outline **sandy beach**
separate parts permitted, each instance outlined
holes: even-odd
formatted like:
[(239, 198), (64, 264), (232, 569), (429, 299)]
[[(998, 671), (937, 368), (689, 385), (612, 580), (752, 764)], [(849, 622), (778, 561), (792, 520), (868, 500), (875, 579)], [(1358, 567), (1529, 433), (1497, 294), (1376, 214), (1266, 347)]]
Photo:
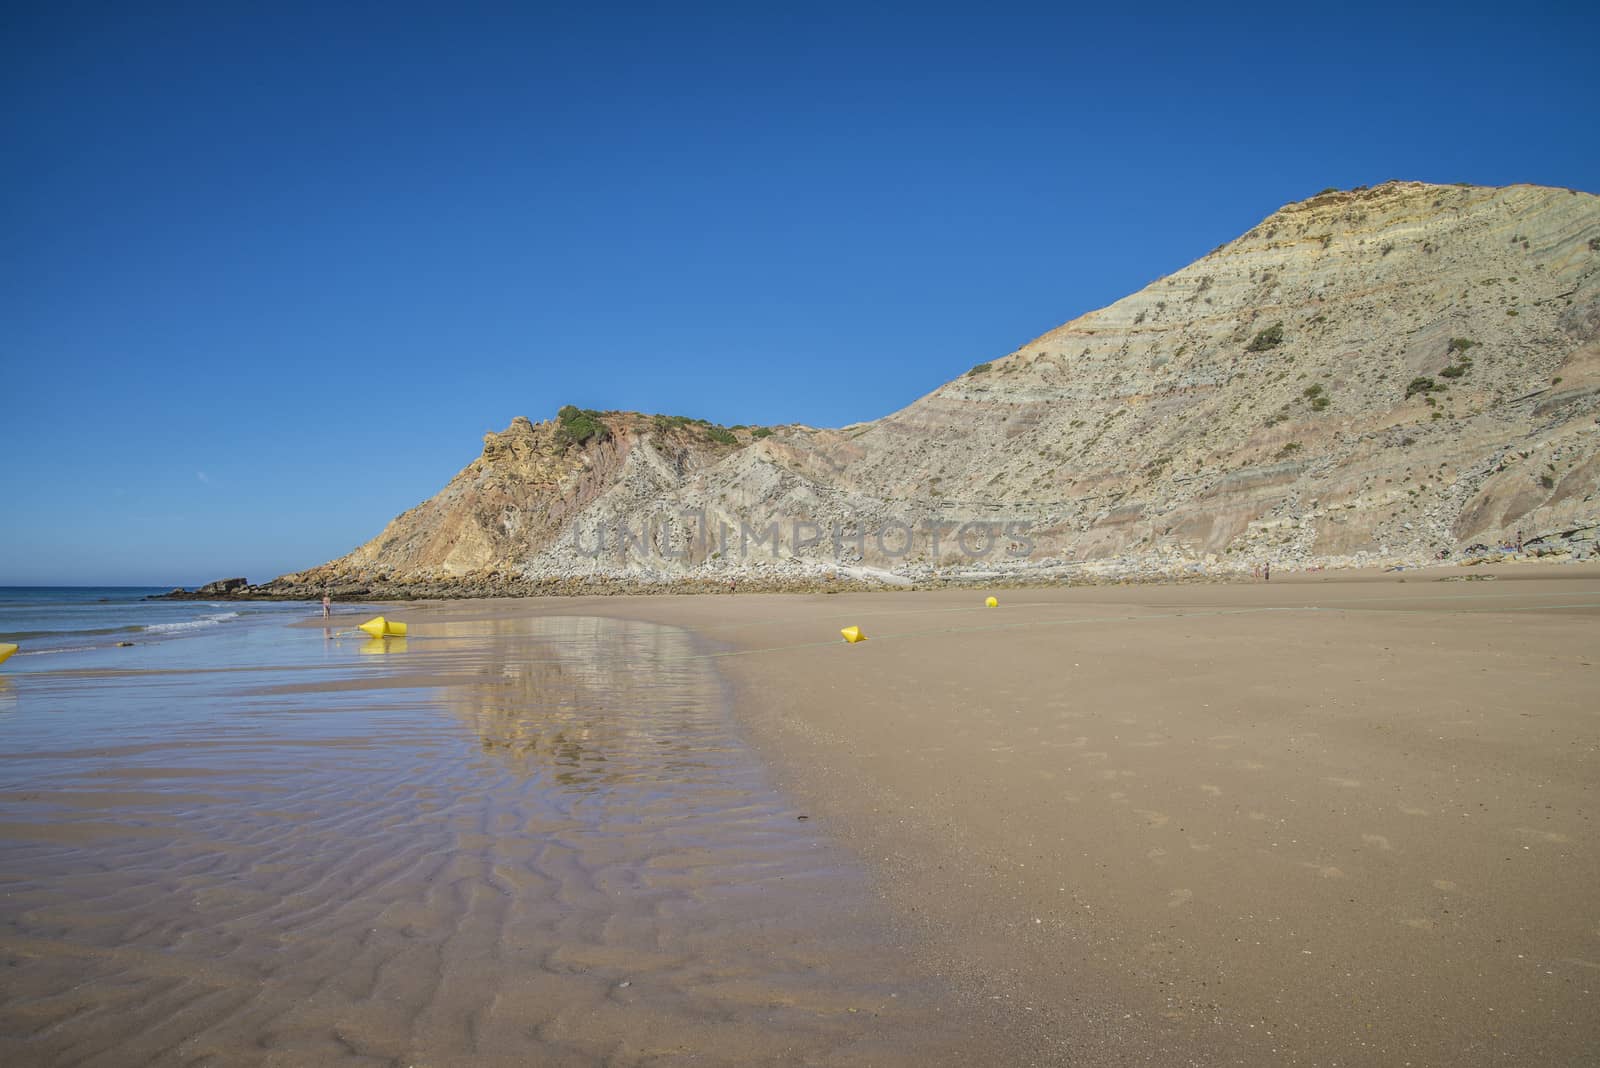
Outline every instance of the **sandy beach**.
[[(1580, 1064), (1600, 1057), (1600, 923), (1595, 823), (1600, 569), (1569, 566), (1434, 571), (1251, 583), (996, 590), (903, 593), (542, 599), (392, 606), (411, 636), (384, 644), (347, 636), (356, 616), (289, 628), (255, 659), (44, 670), (9, 678), (0, 777), (1, 1056), (9, 1064)], [(853, 623), (869, 641), (847, 646), (837, 630)]]
[(1595, 8), (1451, 9), (937, 7), (82, 5), (18, 2), (0, 13), (4, 368), (0, 543), (0, 1068), (1600, 1068), (1600, 150)]
[(1593, 668), (1600, 583), (1559, 572), (1510, 573), (1493, 582), (1303, 580), (1260, 585), (1005, 592), (996, 611), (958, 594), (859, 601), (844, 613), (873, 636), (865, 646), (790, 651), (776, 669), (762, 655), (729, 658), (756, 735), (786, 770), (782, 783), (834, 817), (841, 835), (874, 864), (883, 890), (951, 973), (1038, 1016), (1029, 1049), (1078, 1063), (1581, 1064), (1600, 1053), (1592, 990), (1600, 969), (1594, 800), (1599, 686)]

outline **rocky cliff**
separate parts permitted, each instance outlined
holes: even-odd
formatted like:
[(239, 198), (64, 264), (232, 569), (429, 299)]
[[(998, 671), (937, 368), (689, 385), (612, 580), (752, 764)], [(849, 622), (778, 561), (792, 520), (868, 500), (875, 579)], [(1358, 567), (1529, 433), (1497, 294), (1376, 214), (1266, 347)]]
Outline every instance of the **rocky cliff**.
[(1246, 234), (1139, 292), (993, 358), (893, 415), (844, 429), (715, 427), (686, 419), (568, 410), (546, 423), (517, 419), (437, 496), (394, 519), (379, 536), (343, 558), (255, 589), (282, 595), (325, 585), (377, 594), (526, 592), (589, 583), (747, 582), (779, 587), (833, 578), (901, 583), (964, 574), (1246, 570), (1268, 561), (1279, 567), (1420, 561), (1523, 541), (1534, 551), (1591, 553), (1600, 516), (1600, 197), (1533, 186), (1489, 188), (1395, 182), (1369, 189), (1331, 191), (1279, 209)]

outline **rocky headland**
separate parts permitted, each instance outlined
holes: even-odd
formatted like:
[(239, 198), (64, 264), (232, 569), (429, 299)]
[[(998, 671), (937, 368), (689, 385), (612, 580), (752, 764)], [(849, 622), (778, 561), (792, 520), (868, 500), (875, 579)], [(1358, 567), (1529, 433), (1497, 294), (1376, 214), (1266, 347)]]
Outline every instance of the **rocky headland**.
[(1498, 188), (1394, 182), (1371, 188), (1331, 190), (1277, 210), (1244, 235), (1127, 298), (1073, 320), (1010, 352), (989, 354), (962, 377), (876, 421), (840, 428), (718, 426), (690, 418), (565, 408), (545, 423), (518, 417), (437, 495), (392, 520), (379, 535), (341, 558), (255, 586), (239, 580), (183, 596), (371, 599), (727, 589), (775, 590), (1246, 574), (1266, 564), (1282, 570), (1485, 560), (1506, 554), (1591, 557), (1600, 527), (1600, 197), (1527, 185)]

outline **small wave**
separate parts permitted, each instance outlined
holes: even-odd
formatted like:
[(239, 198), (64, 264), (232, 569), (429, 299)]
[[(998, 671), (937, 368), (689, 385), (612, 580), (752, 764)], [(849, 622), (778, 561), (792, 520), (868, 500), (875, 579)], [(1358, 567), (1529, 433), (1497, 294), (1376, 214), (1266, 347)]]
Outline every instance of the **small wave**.
[(238, 618), (239, 613), (235, 611), (230, 611), (206, 616), (193, 620), (178, 622), (145, 625), (142, 630), (152, 633), (173, 633), (213, 626), (232, 619)]
[(8, 632), (0, 633), (0, 641), (21, 643), (19, 642), (48, 638), (102, 636), (121, 633), (136, 632), (145, 629), (137, 624), (117, 627), (89, 629), (45, 630)]

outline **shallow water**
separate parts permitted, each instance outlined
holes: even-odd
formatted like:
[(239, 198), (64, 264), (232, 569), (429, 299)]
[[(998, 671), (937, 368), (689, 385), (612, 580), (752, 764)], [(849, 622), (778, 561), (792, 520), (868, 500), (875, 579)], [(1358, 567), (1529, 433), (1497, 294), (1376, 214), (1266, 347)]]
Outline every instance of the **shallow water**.
[(183, 639), (223, 629), (238, 631), (260, 623), (272, 624), (309, 616), (318, 610), (314, 605), (289, 602), (248, 602), (170, 601), (150, 598), (166, 593), (168, 589), (144, 587), (0, 587), (0, 641), (20, 644), (17, 664), (26, 663), (26, 658), (115, 649), (119, 641), (143, 644)]
[(586, 1064), (913, 1063), (963, 1047), (947, 991), (915, 974), (856, 864), (776, 792), (732, 725), (720, 680), (684, 630), (591, 617), (440, 624), (384, 646), (305, 628), (262, 628), (259, 647), (185, 642), (187, 665), (161, 649), (112, 669), (38, 668), (11, 678), (0, 700), (0, 1055), (5, 1064)]

